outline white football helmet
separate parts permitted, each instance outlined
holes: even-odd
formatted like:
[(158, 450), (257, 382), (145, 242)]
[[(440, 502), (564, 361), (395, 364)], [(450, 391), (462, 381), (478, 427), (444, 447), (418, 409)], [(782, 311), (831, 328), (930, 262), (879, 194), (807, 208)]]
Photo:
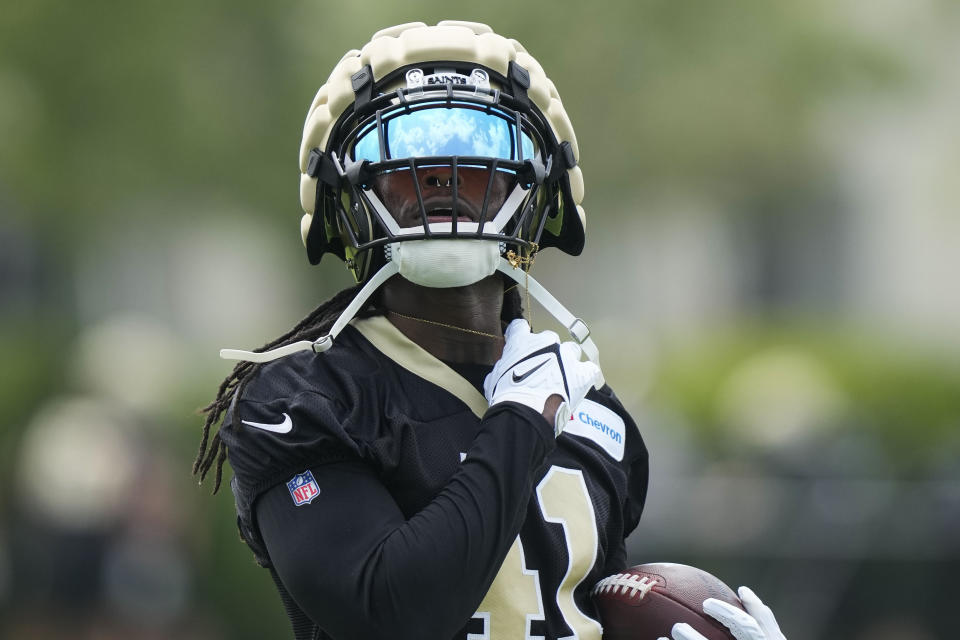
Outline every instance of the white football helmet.
[[(300, 153), (302, 219), (301, 232), (310, 262), (315, 264), (328, 252), (344, 260), (358, 282), (366, 282), (398, 250), (411, 254), (402, 243), (420, 240), (484, 240), (483, 247), (493, 246), (494, 260), (509, 250), (526, 257), (550, 245), (577, 256), (584, 244), (583, 177), (577, 164), (579, 153), (574, 132), (555, 88), (539, 64), (518, 42), (497, 35), (485, 24), (444, 20), (434, 27), (412, 22), (379, 31), (362, 49), (346, 53), (317, 94), (306, 119)], [(384, 202), (384, 190), (376, 187), (389, 180), (390, 190), (405, 189), (418, 210), (403, 224)], [(481, 205), (470, 206), (459, 190), (467, 177), (486, 188)], [(451, 198), (430, 200), (422, 195), (422, 185), (433, 178), (450, 187)], [(447, 249), (447, 256), (471, 245), (461, 242)], [(505, 191), (503, 198), (490, 198), (496, 190)], [(485, 263), (491, 259), (478, 248)]]
[(583, 178), (578, 165), (579, 151), (573, 129), (555, 87), (536, 60), (517, 41), (495, 34), (489, 26), (475, 22), (443, 21), (432, 27), (418, 21), (381, 30), (361, 49), (348, 51), (318, 92), (307, 115), (300, 150), (301, 235), (312, 265), (328, 253), (340, 257), (363, 286), (326, 335), (315, 341), (303, 341), (260, 353), (235, 350), (221, 350), (221, 357), (263, 362), (307, 348), (322, 353), (383, 282), (397, 273), (423, 286), (448, 287), (469, 285), (498, 271), (518, 282), (565, 326), (590, 360), (598, 363), (598, 355), (585, 324), (575, 317), (526, 272), (535, 252), (553, 246), (577, 256), (584, 246)]

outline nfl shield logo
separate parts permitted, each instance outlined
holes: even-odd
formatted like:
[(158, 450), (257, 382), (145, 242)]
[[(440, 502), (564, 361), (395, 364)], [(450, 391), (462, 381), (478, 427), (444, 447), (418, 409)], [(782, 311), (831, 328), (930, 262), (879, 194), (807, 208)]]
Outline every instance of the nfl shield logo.
[(318, 486), (311, 472), (308, 470), (293, 477), (287, 484), (288, 489), (296, 506), (308, 504), (319, 495), (320, 491)]

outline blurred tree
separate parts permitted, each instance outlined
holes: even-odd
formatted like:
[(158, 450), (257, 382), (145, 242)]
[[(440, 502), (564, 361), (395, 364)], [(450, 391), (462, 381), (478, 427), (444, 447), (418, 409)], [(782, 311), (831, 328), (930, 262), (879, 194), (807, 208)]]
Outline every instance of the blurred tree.
[[(376, 28), (404, 20), (451, 18), (448, 4), (424, 0), (408, 3), (359, 3), (331, 11), (323, 2), (276, 6), (253, 2), (142, 2), (135, 5), (101, 0), (76, 6), (45, 2), (18, 3), (0, 15), (0, 86), (6, 99), (0, 113), (0, 131), (8, 134), (0, 156), (0, 188), (13, 194), (36, 224), (52, 230), (67, 244), (96, 228), (92, 219), (127, 215), (146, 199), (164, 201), (177, 194), (207, 192), (249, 204), (266, 216), (295, 215), (296, 150), (302, 119), (313, 93), (344, 50), (361, 45)], [(534, 3), (518, 5), (500, 0), (471, 10), (464, 18), (486, 20), (503, 33), (518, 36), (549, 67), (578, 129), (590, 196), (673, 183), (703, 184), (724, 192), (746, 191), (761, 183), (797, 185), (813, 167), (808, 118), (826, 96), (901, 79), (903, 69), (893, 54), (858, 37), (825, 3), (768, 3), (752, 0), (720, 5), (655, 0), (610, 2), (602, 13), (580, 2), (546, 14)]]

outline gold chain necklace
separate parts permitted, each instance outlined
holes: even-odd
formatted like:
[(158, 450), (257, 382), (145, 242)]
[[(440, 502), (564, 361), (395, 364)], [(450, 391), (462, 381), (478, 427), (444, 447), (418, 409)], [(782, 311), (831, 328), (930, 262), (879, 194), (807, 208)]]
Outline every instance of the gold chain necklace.
[[(529, 288), (529, 271), (533, 266), (539, 247), (537, 243), (530, 243), (526, 257), (511, 250), (504, 256), (514, 269), (523, 267), (526, 281), (526, 302), (525, 309), (527, 317), (527, 321), (531, 328), (533, 327), (531, 298)], [(517, 283), (514, 287), (519, 286)]]
[(459, 331), (480, 336), (498, 340), (502, 339), (502, 336), (476, 330), (461, 327), (436, 321), (406, 315), (392, 310), (388, 310), (388, 313), (406, 319)]

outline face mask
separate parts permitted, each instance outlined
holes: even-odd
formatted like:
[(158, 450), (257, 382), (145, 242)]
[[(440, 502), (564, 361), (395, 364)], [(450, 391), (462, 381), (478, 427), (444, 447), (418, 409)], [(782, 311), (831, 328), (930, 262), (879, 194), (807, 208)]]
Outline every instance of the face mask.
[(400, 275), (418, 285), (435, 288), (446, 288), (470, 285), (494, 273), (500, 261), (500, 244), (495, 241), (471, 239), (442, 239), (438, 238), (394, 243), (389, 248), (389, 259), (398, 265)]

